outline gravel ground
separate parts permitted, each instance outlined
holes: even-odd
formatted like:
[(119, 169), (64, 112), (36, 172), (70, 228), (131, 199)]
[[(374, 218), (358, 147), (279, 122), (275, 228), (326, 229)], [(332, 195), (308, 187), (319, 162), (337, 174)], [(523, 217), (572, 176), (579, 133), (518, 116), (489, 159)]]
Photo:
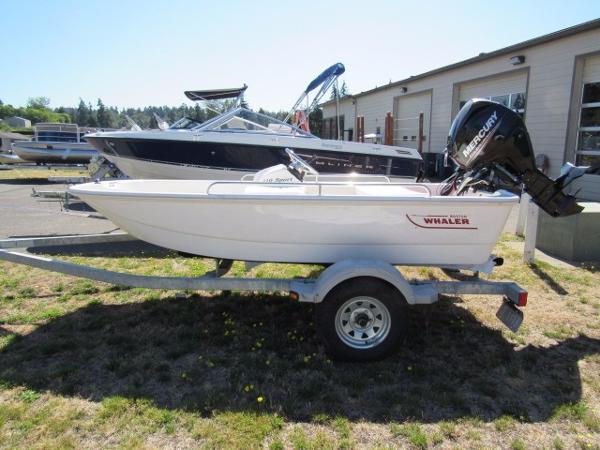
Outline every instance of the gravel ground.
[(57, 235), (99, 233), (113, 230), (117, 227), (108, 220), (94, 217), (87, 217), (82, 213), (67, 213), (61, 210), (61, 202), (41, 202), (37, 199), (31, 197), (32, 188), (46, 190), (64, 190), (67, 186), (53, 183), (37, 184), (39, 179), (33, 183), (29, 180), (0, 180), (0, 238), (17, 237), (39, 235)]

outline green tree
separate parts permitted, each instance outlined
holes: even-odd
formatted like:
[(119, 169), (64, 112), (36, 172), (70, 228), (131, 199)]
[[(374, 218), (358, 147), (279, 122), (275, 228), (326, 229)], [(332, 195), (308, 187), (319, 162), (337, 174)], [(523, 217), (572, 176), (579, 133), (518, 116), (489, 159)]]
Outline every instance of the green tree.
[(150, 117), (149, 124), (149, 128), (152, 129), (156, 129), (158, 128), (158, 124), (155, 117), (152, 114)]
[(120, 123), (120, 117), (118, 109), (115, 107), (110, 107), (108, 110), (108, 122), (110, 127), (113, 128), (118, 128), (122, 126)]
[(83, 126), (88, 126), (90, 112), (87, 106), (81, 97), (80, 100), (76, 113), (75, 118), (78, 125)]
[(345, 81), (343, 81), (339, 91), (340, 98), (342, 98), (350, 94)]
[(101, 99), (98, 99), (97, 104), (98, 109), (96, 115), (97, 121), (99, 126), (103, 128), (109, 128), (113, 126), (110, 122), (110, 116), (103, 103)]
[(332, 87), (331, 91), (330, 100), (334, 100), (338, 98), (339, 98), (339, 92), (336, 84), (335, 83)]
[(12, 105), (6, 105), (2, 104), (1, 106), (0, 104), (0, 119), (17, 115), (15, 109)]
[(206, 111), (203, 109), (196, 103), (194, 107), (194, 113), (193, 118), (196, 120), (200, 122), (204, 122), (206, 119)]
[(331, 92), (330, 100), (334, 100), (338, 98), (342, 98), (348, 95), (350, 95), (348, 88), (345, 81), (343, 81), (341, 86), (338, 89), (337, 84), (333, 85)]
[(96, 114), (96, 112), (93, 108), (91, 102), (89, 103), (88, 104), (89, 116), (87, 126), (92, 127), (98, 127), (98, 122)]
[(46, 109), (48, 108), (50, 104), (50, 100), (48, 97), (40, 96), (38, 97), (31, 97), (29, 98), (27, 103), (27, 107), (37, 109)]
[(309, 116), (309, 125), (311, 133), (315, 135), (320, 137), (321, 135), (323, 120), (323, 112), (321, 108), (317, 108), (311, 112)]

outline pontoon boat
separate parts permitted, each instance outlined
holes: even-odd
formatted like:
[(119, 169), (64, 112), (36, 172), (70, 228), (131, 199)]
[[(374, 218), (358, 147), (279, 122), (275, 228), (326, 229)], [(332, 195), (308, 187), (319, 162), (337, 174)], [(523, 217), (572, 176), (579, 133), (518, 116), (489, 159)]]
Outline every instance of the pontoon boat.
[(84, 134), (98, 131), (94, 128), (90, 128), (80, 127), (76, 124), (52, 123), (37, 123), (34, 128), (34, 139), (30, 141), (17, 141), (12, 144), (13, 151), (23, 160), (40, 164), (44, 163), (77, 164), (83, 164), (88, 163), (95, 156), (99, 155), (98, 151), (90, 144), (83, 139)]

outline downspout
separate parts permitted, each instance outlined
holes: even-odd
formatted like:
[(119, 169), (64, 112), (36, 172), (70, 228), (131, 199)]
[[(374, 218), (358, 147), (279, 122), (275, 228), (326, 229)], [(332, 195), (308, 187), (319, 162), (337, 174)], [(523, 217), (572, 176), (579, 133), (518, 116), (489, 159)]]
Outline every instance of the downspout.
[(336, 78), (335, 83), (335, 87), (336, 107), (336, 116), (337, 140), (340, 140), (340, 130), (339, 109), (339, 98), (338, 83)]
[[(354, 121), (356, 124), (357, 110), (357, 98), (356, 96), (352, 96), (354, 107)], [(358, 137), (357, 130), (355, 130), (355, 140), (358, 141)]]

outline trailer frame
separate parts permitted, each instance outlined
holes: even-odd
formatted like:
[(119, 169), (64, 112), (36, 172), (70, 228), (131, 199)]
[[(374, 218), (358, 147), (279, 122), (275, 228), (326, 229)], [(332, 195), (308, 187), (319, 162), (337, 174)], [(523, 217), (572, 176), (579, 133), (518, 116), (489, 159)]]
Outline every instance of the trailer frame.
[[(527, 304), (527, 291), (516, 283), (508, 281), (487, 281), (479, 278), (479, 271), (491, 272), (495, 266), (502, 264), (502, 260), (492, 256), (482, 265), (469, 267), (475, 274), (467, 280), (450, 281), (428, 280), (407, 280), (399, 269), (386, 262), (366, 259), (348, 259), (330, 265), (315, 278), (300, 279), (278, 278), (241, 278), (226, 276), (234, 261), (214, 259), (215, 269), (201, 276), (191, 277), (139, 275), (102, 269), (29, 253), (26, 249), (47, 247), (115, 243), (138, 240), (124, 232), (63, 236), (48, 236), (17, 238), (0, 240), (0, 260), (116, 285), (151, 289), (264, 292), (288, 292), (292, 300), (320, 305), (339, 294), (340, 287), (356, 291), (368, 280), (374, 280), (387, 290), (388, 297), (398, 298), (398, 305), (390, 304), (384, 305), (368, 292), (360, 294), (377, 307), (393, 309), (400, 305), (432, 304), (438, 301), (441, 295), (498, 295), (504, 298), (496, 316), (512, 331), (517, 331), (523, 319), (523, 312), (518, 308)], [(380, 358), (381, 352), (369, 352), (369, 340), (365, 339), (365, 350), (342, 348), (343, 359), (371, 360)], [(246, 262), (246, 271), (262, 262)], [(465, 268), (456, 266), (442, 268), (456, 270)], [(317, 306), (323, 310), (328, 310), (323, 306)]]

